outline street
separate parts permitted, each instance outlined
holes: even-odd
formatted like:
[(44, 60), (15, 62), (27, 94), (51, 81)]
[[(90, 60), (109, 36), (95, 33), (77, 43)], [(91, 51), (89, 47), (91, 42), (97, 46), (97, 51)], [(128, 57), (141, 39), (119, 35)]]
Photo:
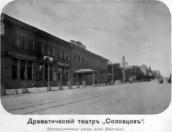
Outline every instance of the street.
[(57, 91), (44, 92), (36, 93), (24, 94), (16, 95), (2, 96), (1, 99), (2, 104), (6, 110), (10, 113), (15, 114), (70, 114), (156, 114), (161, 112), (165, 110), (168, 106), (170, 102), (171, 96), (171, 85), (165, 82), (164, 84), (160, 84), (156, 81), (152, 81), (150, 82), (139, 82), (128, 84), (121, 84), (109, 86), (94, 87), (90, 87), (70, 89)]

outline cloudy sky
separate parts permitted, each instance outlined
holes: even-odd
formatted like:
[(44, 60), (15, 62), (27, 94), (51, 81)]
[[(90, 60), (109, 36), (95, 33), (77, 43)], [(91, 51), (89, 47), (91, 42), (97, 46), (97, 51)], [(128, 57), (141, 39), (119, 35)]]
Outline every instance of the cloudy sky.
[(170, 70), (170, 13), (168, 8), (163, 3), (156, 1), (150, 1), (146, 0), (142, 1), (130, 0), (131, 1), (123, 0), (119, 1), (115, 0), (98, 0), (93, 1), (89, 0), (64, 0), (43, 0), (15, 0), (4, 7), (3, 12), (9, 15), (54, 35), (68, 41), (72, 40), (81, 41), (85, 46), (86, 44), (87, 49), (107, 58), (114, 62), (121, 62), (121, 57), (125, 56), (127, 61), (129, 65), (138, 65), (145, 64), (152, 67), (152, 69), (156, 69), (160, 70), (163, 75), (169, 76)]

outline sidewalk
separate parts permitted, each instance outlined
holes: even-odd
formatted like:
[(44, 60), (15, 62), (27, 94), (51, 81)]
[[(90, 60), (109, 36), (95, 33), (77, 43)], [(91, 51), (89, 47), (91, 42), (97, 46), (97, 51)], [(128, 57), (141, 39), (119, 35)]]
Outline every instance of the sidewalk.
[[(55, 86), (51, 87), (51, 90), (47, 90), (47, 87), (37, 87), (27, 88), (27, 90), (23, 90), (22, 88), (18, 89), (7, 89), (6, 91), (6, 95), (16, 95), (20, 94), (33, 93), (45, 92), (52, 91), (65, 90), (74, 89), (81, 88), (85, 88), (92, 87), (92, 85), (84, 86), (80, 85), (79, 87), (75, 85), (73, 85), (70, 89), (69, 86), (63, 86), (63, 90), (62, 88), (61, 90), (59, 86)], [(104, 86), (102, 85), (96, 85), (99, 87), (100, 86)], [(23, 91), (27, 91), (28, 92), (23, 92)]]

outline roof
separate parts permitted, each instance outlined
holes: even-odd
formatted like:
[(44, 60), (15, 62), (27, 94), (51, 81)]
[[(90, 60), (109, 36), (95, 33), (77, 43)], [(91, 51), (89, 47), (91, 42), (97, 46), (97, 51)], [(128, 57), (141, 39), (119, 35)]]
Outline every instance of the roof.
[(91, 73), (95, 71), (91, 69), (80, 69), (78, 70), (77, 70), (73, 73)]

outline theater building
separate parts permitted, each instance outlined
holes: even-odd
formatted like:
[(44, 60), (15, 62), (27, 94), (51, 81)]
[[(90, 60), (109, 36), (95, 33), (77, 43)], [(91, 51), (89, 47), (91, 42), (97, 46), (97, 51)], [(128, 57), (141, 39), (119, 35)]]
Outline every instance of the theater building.
[(105, 83), (107, 76), (107, 64), (108, 60), (105, 58), (98, 55), (87, 50), (85, 45), (84, 45), (80, 42), (71, 40), (72, 48), (72, 53), (71, 51), (72, 56), (71, 75), (73, 75), (72, 79), (72, 83), (73, 81), (75, 85), (77, 81), (80, 84), (84, 83), (82, 82), (84, 81), (86, 85), (90, 85), (98, 83)]
[(88, 85), (89, 84), (93, 83), (93, 76), (95, 81), (102, 83), (106, 80), (106, 66), (108, 60), (89, 51), (82, 45), (74, 41), (68, 42), (52, 35), (37, 28), (20, 21), (5, 14), (1, 14), (1, 25), (2, 29), (1, 36), (1, 85), (7, 89), (22, 88), (32, 87), (34, 86), (38, 87), (47, 86), (49, 81), (51, 86), (67, 85), (69, 81), (74, 85), (78, 82), (86, 81)]

